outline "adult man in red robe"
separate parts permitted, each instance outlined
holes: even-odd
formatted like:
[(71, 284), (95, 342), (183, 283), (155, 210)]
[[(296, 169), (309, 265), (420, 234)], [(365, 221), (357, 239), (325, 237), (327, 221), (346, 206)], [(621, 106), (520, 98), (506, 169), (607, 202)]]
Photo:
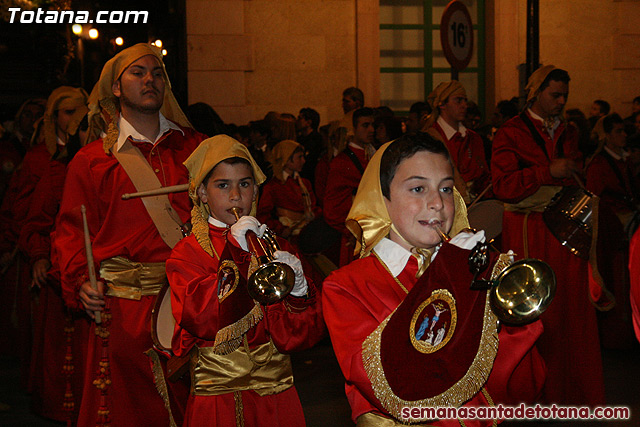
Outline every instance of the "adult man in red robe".
[(562, 111), (567, 99), (570, 79), (567, 72), (548, 65), (533, 73), (527, 86), (528, 106), (524, 112), (505, 123), (496, 134), (493, 145), (492, 167), (493, 189), (495, 196), (505, 202), (502, 242), (504, 247), (513, 249), (519, 257), (540, 259), (549, 263), (555, 272), (557, 280), (557, 289), (554, 301), (542, 316), (544, 332), (536, 345), (549, 368), (543, 398), (546, 403), (599, 405), (604, 402), (602, 367), (595, 310), (589, 300), (586, 261), (574, 255), (555, 238), (543, 221), (542, 213), (554, 195), (564, 186), (577, 185), (574, 176), (581, 169), (582, 161), (578, 146), (577, 130), (562, 121)]
[[(485, 158), (482, 138), (475, 131), (466, 128), (462, 122), (466, 118), (467, 106), (467, 99), (466, 92), (462, 84), (455, 80), (439, 84), (427, 99), (432, 110), (423, 130), (435, 138), (445, 143), (449, 151), (457, 175), (456, 186), (463, 196), (466, 202), (470, 202), (483, 192), (491, 184), (491, 176)], [(492, 195), (489, 189), (484, 195)]]
[[(138, 44), (123, 51), (107, 62), (89, 98), (89, 133), (98, 135), (101, 130), (107, 134), (80, 150), (69, 165), (60, 212), (57, 220), (54, 244), (59, 257), (63, 295), (68, 305), (86, 311), (92, 319), (96, 311), (101, 312), (102, 324), (93, 324), (88, 343), (83, 397), (78, 425), (107, 425), (130, 426), (170, 424), (169, 401), (156, 390), (154, 373), (145, 352), (151, 348), (150, 320), (155, 297), (166, 282), (164, 264), (172, 248), (181, 238), (181, 226), (189, 219), (190, 203), (187, 193), (176, 193), (156, 199), (142, 199), (122, 200), (122, 193), (187, 183), (188, 173), (183, 163), (204, 137), (193, 130), (173, 96), (159, 49), (147, 44)], [(94, 291), (88, 278), (81, 212), (82, 204), (87, 208), (87, 221), (93, 249), (93, 255), (100, 279)], [(177, 398), (179, 383), (168, 383), (169, 394)], [(179, 424), (180, 413), (174, 412)]]
[(327, 181), (323, 205), (325, 219), (328, 224), (342, 234), (340, 254), (340, 266), (346, 265), (353, 259), (354, 245), (353, 239), (345, 225), (345, 221), (365, 168), (369, 159), (375, 150), (373, 146), (375, 132), (373, 124), (374, 120), (374, 111), (370, 108), (361, 108), (353, 112), (354, 138), (343, 151), (331, 161)]

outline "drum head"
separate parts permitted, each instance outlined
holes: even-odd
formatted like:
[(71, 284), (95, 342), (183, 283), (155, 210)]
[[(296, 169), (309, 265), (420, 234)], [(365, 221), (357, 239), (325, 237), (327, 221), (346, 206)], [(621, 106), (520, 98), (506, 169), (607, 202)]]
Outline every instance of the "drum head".
[(502, 225), (504, 206), (503, 202), (493, 199), (479, 202), (472, 206), (468, 211), (468, 219), (471, 227), (478, 230), (484, 230), (487, 239), (493, 239), (502, 233)]
[(152, 314), (151, 334), (155, 346), (159, 349), (167, 352), (171, 352), (171, 345), (175, 324), (175, 320), (172, 313), (171, 302), (171, 294), (169, 286), (165, 285), (158, 295)]

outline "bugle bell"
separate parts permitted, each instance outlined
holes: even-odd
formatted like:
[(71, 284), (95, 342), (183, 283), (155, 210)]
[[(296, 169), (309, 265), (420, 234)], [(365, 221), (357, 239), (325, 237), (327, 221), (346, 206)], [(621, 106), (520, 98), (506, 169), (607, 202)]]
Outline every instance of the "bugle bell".
[[(280, 249), (274, 234), (268, 228), (261, 239), (251, 230), (247, 231), (246, 236), (247, 243), (251, 252), (257, 259), (260, 265), (250, 276), (248, 282), (248, 292), (251, 297), (263, 305), (271, 305), (283, 299), (290, 293), (294, 286), (295, 280), (295, 273), (289, 265), (274, 260), (274, 253)], [(241, 212), (240, 208), (235, 207), (230, 210), (239, 221)]]
[[(469, 267), (474, 276), (470, 289), (477, 290), (488, 289), (491, 309), (501, 322), (510, 325), (523, 325), (536, 321), (547, 308), (553, 299), (556, 289), (556, 280), (554, 271), (546, 262), (536, 259), (525, 259), (514, 262), (503, 270), (492, 280), (476, 280), (478, 274), (486, 269), (489, 264), (488, 248), (494, 249), (490, 242), (478, 242), (469, 257)], [(450, 240), (448, 235), (436, 227), (438, 233), (444, 242)], [(466, 230), (476, 232), (472, 228)]]
[(490, 302), (493, 312), (503, 323), (513, 325), (524, 325), (535, 321), (547, 308), (555, 295), (556, 287), (556, 280), (554, 272), (546, 262), (536, 259), (524, 259), (515, 262), (501, 272), (493, 282), (490, 292)]

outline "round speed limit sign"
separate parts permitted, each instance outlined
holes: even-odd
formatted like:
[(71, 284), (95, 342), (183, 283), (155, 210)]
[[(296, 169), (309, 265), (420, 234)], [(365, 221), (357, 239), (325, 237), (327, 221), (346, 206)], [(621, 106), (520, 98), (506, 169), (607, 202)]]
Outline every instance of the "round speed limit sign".
[(448, 4), (443, 14), (440, 25), (441, 44), (446, 58), (453, 68), (460, 71), (467, 67), (471, 59), (473, 51), (473, 27), (470, 14), (467, 8), (462, 2), (453, 0)]

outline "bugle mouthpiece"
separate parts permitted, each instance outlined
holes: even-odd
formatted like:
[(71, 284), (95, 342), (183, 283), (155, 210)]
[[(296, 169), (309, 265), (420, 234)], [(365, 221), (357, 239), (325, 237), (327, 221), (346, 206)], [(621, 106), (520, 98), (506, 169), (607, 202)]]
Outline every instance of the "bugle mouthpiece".
[(448, 242), (450, 239), (449, 235), (443, 231), (440, 227), (436, 226), (435, 225), (435, 229), (439, 235), (443, 243), (446, 242)]
[(232, 214), (233, 213), (236, 218), (236, 220), (239, 220), (241, 216), (241, 209), (238, 207), (235, 207), (231, 208), (231, 210)]

